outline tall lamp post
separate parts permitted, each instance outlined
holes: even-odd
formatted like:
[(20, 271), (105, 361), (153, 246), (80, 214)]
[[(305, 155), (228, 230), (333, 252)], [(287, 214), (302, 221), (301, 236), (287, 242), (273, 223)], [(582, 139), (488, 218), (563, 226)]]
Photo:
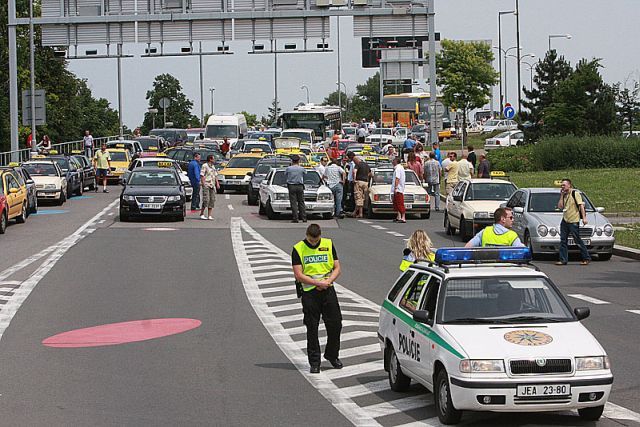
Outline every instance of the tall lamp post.
[(521, 55), (519, 57), (515, 55), (511, 54), (510, 55), (506, 55), (506, 57), (510, 57), (515, 59), (520, 62), (518, 63), (523, 63), (522, 59), (525, 58), (535, 58), (536, 56), (536, 55), (532, 53), (529, 53)]
[(531, 63), (525, 61), (521, 61), (522, 64), (528, 67), (528, 68), (530, 72), (530, 86), (529, 90), (531, 91), (533, 86), (533, 69), (535, 68), (535, 64), (531, 64)]
[(569, 34), (553, 34), (548, 36), (548, 49), (550, 52), (551, 48), (551, 39), (554, 38), (562, 38), (569, 39), (569, 40), (573, 37)]
[[(502, 83), (502, 58), (501, 53), (499, 53), (499, 80), (500, 78), (499, 87), (499, 95), (500, 99), (499, 101), (500, 109), (500, 113), (504, 108), (503, 86)], [(498, 50), (502, 53), (501, 32), (501, 17), (504, 15), (513, 14), (516, 12), (512, 10), (510, 11), (498, 11), (498, 37), (499, 41)]]
[(519, 114), (521, 107), (521, 77), (520, 62), (521, 58), (520, 35), (520, 31), (519, 20), (520, 16), (519, 11), (519, 0), (515, 0), (515, 5), (516, 27), (516, 44), (517, 48), (516, 52), (517, 58), (517, 88), (518, 92), (517, 101), (517, 111)]
[(216, 88), (213, 87), (209, 88), (210, 93), (211, 109), (211, 115), (215, 114), (214, 113), (214, 95), (215, 89)]
[(309, 90), (308, 86), (304, 85), (303, 85), (299, 88), (302, 90), (306, 90), (306, 101), (308, 105), (310, 102)]
[(152, 113), (152, 129), (155, 129), (155, 124), (156, 114), (160, 111), (156, 108), (149, 108), (148, 111), (151, 115)]
[[(348, 112), (348, 103), (347, 88), (345, 83), (341, 81), (335, 83), (338, 85), (338, 93), (340, 97), (341, 90), (341, 86), (344, 87), (345, 99), (345, 117)], [(341, 120), (342, 118), (342, 107), (341, 102), (339, 106), (341, 114)]]
[[(508, 84), (507, 75), (508, 77), (507, 68), (506, 57), (510, 51), (517, 48), (517, 46), (513, 46), (505, 50), (502, 50), (497, 47), (494, 46), (494, 48), (499, 49), (499, 54), (503, 55), (504, 56), (505, 66), (503, 74), (504, 74), (504, 101), (508, 101)], [(505, 104), (501, 105), (502, 109), (504, 109), (504, 105)], [(501, 115), (502, 115), (502, 110), (500, 111)]]

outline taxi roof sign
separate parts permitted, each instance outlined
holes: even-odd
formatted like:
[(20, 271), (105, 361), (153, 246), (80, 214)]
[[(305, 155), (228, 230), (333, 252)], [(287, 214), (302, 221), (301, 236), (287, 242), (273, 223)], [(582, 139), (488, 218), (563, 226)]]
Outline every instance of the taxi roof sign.
[(18, 167), (19, 165), (19, 163), (17, 162), (11, 162), (7, 165), (10, 167)]
[(83, 153), (82, 150), (73, 150), (72, 149), (71, 154), (81, 154)]
[(560, 187), (562, 185), (562, 181), (564, 180), (554, 180), (553, 185), (557, 187)]
[(436, 263), (444, 265), (449, 264), (475, 264), (498, 263), (528, 263), (532, 260), (530, 249), (526, 247), (498, 247), (488, 248), (441, 248), (436, 251), (435, 259)]
[(491, 177), (503, 177), (507, 176), (505, 172), (503, 171), (491, 171), (490, 174)]
[(50, 149), (49, 154), (53, 155), (57, 155), (58, 153), (58, 151), (56, 150), (51, 150)]

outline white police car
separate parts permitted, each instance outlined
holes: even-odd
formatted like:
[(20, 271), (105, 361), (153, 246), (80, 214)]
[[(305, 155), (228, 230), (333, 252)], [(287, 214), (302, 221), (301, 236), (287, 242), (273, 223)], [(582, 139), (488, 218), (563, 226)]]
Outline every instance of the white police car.
[(452, 425), (459, 421), (463, 410), (506, 412), (552, 411), (577, 409), (581, 418), (588, 420), (599, 420), (609, 396), (613, 380), (608, 357), (600, 344), (580, 322), (590, 314), (588, 307), (572, 309), (559, 291), (546, 275), (527, 263), (531, 256), (528, 248), (444, 248), (437, 251), (435, 263), (416, 263), (399, 277), (382, 305), (378, 333), (391, 388), (396, 391), (405, 390), (413, 379), (433, 392), (436, 410), (441, 422)]

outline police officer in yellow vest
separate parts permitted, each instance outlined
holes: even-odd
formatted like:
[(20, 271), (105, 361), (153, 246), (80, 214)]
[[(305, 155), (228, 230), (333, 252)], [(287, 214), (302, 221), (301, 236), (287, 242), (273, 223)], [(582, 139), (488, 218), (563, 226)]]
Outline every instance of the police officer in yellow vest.
[(464, 247), (511, 246), (520, 247), (524, 246), (515, 231), (511, 230), (513, 223), (513, 214), (510, 208), (498, 208), (494, 213), (494, 225), (486, 227), (475, 235)]
[(321, 230), (319, 224), (310, 224), (306, 231), (306, 239), (301, 241), (294, 245), (292, 253), (292, 266), (296, 281), (300, 283), (302, 287), (301, 297), (304, 316), (304, 321), (307, 331), (307, 350), (311, 373), (320, 373), (321, 351), (318, 336), (319, 320), (323, 318), (327, 334), (327, 342), (324, 354), (324, 358), (328, 360), (334, 368), (340, 369), (344, 366), (338, 357), (340, 346), (340, 336), (342, 325), (342, 315), (333, 283), (341, 273), (340, 265), (335, 248), (331, 240), (321, 237)]

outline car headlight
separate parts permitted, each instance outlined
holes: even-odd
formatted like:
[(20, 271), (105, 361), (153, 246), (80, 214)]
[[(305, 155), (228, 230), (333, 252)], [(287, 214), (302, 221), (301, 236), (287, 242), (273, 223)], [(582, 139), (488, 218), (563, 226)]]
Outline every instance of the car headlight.
[(123, 200), (131, 202), (135, 201), (135, 197), (130, 195), (123, 195)]
[(176, 195), (172, 196), (168, 196), (167, 198), (167, 201), (170, 202), (180, 201), (181, 197), (180, 195)]
[(489, 218), (489, 212), (475, 212), (474, 214), (474, 218), (482, 218), (486, 219)]
[(613, 235), (614, 234), (614, 230), (612, 225), (610, 224), (606, 224), (603, 229), (604, 234), (609, 237)]
[(576, 371), (595, 370), (610, 369), (610, 361), (608, 356), (592, 356), (590, 357), (576, 357), (575, 360), (576, 367)]
[(56, 189), (56, 185), (54, 184), (45, 184), (45, 189)]
[(599, 227), (598, 226), (595, 230), (595, 234), (598, 236), (602, 236), (603, 232), (603, 229)]
[(422, 194), (415, 194), (414, 197), (414, 201), (417, 202), (426, 202), (426, 195)]
[(548, 233), (548, 228), (546, 227), (547, 226), (542, 224), (537, 227), (537, 231), (540, 237), (546, 237)]
[(389, 202), (391, 199), (389, 194), (375, 194), (373, 198), (375, 202)]
[(551, 227), (549, 230), (549, 235), (553, 237), (554, 237), (559, 234), (557, 229), (555, 227)]
[(225, 176), (226, 175), (219, 174), (218, 176), (218, 180), (220, 181), (224, 181), (226, 179)]
[(275, 193), (274, 195), (274, 199), (277, 200), (288, 200), (289, 196), (288, 193)]
[(249, 181), (251, 180), (251, 176), (250, 175), (246, 175), (243, 177), (243, 181)]
[(460, 372), (469, 373), (474, 373), (505, 372), (503, 360), (473, 360), (465, 359), (460, 362), (459, 366)]
[(333, 197), (332, 193), (322, 193), (318, 195), (318, 201), (328, 201), (333, 199)]

